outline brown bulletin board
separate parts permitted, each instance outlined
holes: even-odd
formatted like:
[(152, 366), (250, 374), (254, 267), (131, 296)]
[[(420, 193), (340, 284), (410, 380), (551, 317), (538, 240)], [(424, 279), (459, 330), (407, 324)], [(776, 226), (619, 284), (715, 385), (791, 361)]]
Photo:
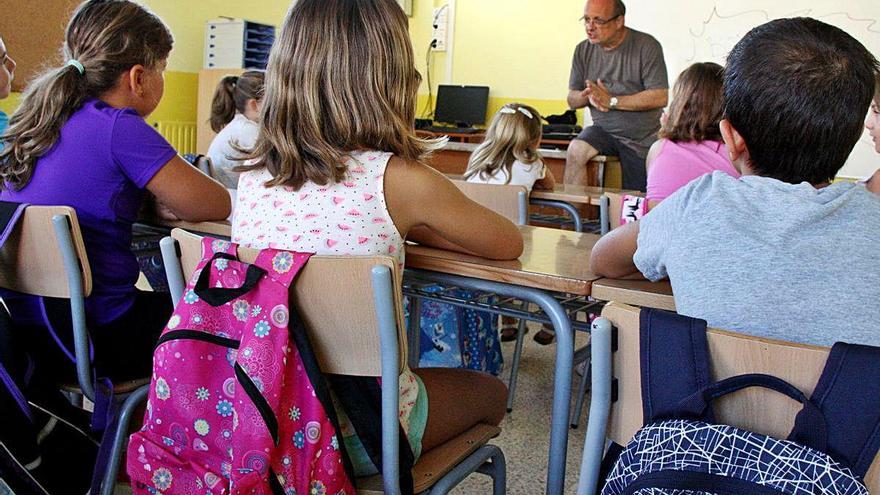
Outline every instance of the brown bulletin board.
[(20, 91), (37, 75), (47, 68), (61, 64), (61, 52), (66, 26), (73, 11), (81, 0), (0, 0), (0, 35), (3, 39), (10, 55), (16, 61), (17, 66), (13, 83), (13, 91)]

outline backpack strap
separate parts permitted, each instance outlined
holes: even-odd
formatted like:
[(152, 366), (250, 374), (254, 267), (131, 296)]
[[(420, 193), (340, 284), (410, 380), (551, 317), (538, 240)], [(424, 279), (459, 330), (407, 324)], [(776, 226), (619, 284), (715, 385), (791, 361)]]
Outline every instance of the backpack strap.
[[(660, 310), (647, 308), (640, 311), (640, 342), (642, 398), (644, 419), (645, 424), (661, 419), (669, 419), (663, 417), (663, 411), (674, 411), (682, 400), (704, 389), (711, 384), (708, 348), (706, 333), (706, 321)], [(687, 419), (691, 419), (713, 422), (714, 418), (711, 407), (707, 407), (701, 416)]]
[(303, 253), (266, 248), (261, 250), (253, 264), (265, 269), (268, 275), (288, 288), (296, 276), (312, 255), (312, 253)]
[[(855, 344), (835, 343), (829, 355), (825, 367), (811, 398), (824, 414), (827, 425), (827, 454), (850, 467), (858, 477), (864, 478), (880, 447), (880, 348)], [(797, 422), (789, 437), (791, 439), (803, 434), (801, 422)]]

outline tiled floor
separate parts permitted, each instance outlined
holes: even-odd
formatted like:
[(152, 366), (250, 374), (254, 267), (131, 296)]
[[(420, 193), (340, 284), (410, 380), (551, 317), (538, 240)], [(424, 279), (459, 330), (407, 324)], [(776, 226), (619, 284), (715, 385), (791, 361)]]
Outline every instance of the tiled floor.
[[(530, 326), (532, 331), (527, 335), (520, 368), (514, 409), (505, 419), (501, 426), (504, 432), (491, 442), (501, 447), (507, 460), (508, 488), (507, 493), (511, 495), (535, 495), (544, 493), (548, 457), (554, 362), (556, 345), (541, 346), (531, 341), (531, 336), (540, 326)], [(575, 494), (585, 432), (585, 419), (582, 419), (580, 428), (569, 430), (569, 437), (565, 489), (566, 494)], [(470, 477), (451, 493), (456, 495), (491, 494), (491, 482), (487, 477), (477, 474)], [(503, 343), (503, 349), (506, 367), (511, 362), (513, 351), (513, 343)], [(586, 335), (578, 335), (576, 341), (577, 347), (581, 346), (588, 341)], [(580, 376), (573, 373), (573, 391), (577, 387)], [(584, 406), (585, 412), (589, 405), (588, 400)], [(506, 371), (503, 378), (507, 380)]]

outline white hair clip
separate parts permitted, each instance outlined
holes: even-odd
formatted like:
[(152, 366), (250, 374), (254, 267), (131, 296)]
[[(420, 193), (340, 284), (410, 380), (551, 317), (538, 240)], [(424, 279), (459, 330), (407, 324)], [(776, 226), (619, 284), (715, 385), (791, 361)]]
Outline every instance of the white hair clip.
[(507, 114), (514, 114), (518, 111), (530, 119), (534, 118), (532, 113), (523, 107), (519, 107), (515, 109), (507, 106), (505, 106), (500, 109), (500, 113)]

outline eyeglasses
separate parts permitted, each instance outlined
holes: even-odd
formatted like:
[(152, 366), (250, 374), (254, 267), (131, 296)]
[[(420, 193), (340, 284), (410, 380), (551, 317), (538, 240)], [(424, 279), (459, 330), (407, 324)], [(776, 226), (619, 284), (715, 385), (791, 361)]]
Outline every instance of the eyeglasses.
[(619, 14), (607, 19), (603, 19), (596, 17), (590, 17), (583, 16), (578, 20), (586, 26), (592, 24), (602, 27), (621, 16), (621, 14)]

